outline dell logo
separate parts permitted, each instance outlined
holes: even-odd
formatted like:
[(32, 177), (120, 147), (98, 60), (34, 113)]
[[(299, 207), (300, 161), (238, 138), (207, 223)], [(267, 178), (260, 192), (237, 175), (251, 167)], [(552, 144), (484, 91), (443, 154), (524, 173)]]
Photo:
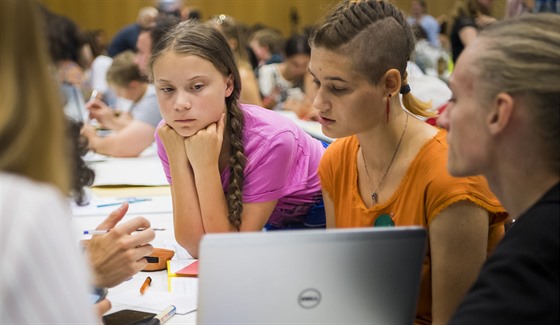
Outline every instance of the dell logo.
[(319, 291), (315, 289), (306, 289), (300, 293), (298, 297), (298, 302), (300, 306), (306, 309), (310, 309), (315, 307), (318, 306), (321, 301), (321, 295)]

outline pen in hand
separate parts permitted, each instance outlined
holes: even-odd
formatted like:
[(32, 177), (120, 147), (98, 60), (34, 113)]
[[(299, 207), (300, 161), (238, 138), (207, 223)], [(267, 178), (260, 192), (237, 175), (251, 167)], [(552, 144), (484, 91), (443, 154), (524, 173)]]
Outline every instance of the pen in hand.
[(92, 93), (91, 94), (90, 98), (88, 102), (91, 101), (92, 101), (97, 98), (98, 92), (98, 90), (97, 89), (93, 89)]
[[(84, 230), (83, 233), (85, 235), (102, 235), (107, 233), (111, 231), (111, 229), (107, 229), (109, 230)], [(151, 229), (155, 231), (164, 231), (167, 229), (163, 228), (150, 228)], [(138, 232), (143, 230), (150, 229), (148, 228), (137, 228), (139, 229), (134, 230)]]

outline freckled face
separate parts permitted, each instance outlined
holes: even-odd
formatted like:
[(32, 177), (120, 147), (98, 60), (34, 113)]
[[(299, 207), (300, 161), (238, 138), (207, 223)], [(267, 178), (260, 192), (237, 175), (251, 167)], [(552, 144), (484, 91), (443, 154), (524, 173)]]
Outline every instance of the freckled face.
[(482, 50), (479, 42), (475, 42), (462, 52), (449, 82), (453, 95), (443, 114), (438, 120), (438, 124), (448, 131), (447, 140), (449, 145), (448, 158), (448, 169), (451, 175), (458, 177), (483, 174), (485, 170), (485, 162), (489, 157), (489, 133), (485, 125), (488, 118), (488, 111), (484, 106), (492, 103), (485, 103), (479, 98), (481, 93), (481, 81), (476, 79), (476, 75), (470, 70), (476, 63), (476, 53)]
[(323, 48), (313, 48), (309, 65), (309, 70), (313, 77), (316, 95), (312, 105), (318, 110), (320, 124), (325, 135), (335, 138), (344, 137), (363, 132), (372, 128), (383, 121), (383, 98), (381, 87), (373, 85), (360, 74), (355, 71), (351, 58)]
[(220, 119), (222, 113), (226, 111), (225, 99), (233, 93), (233, 79), (229, 76), (225, 76), (215, 68), (211, 62), (195, 55), (181, 55), (170, 51), (161, 55), (155, 62), (153, 66), (153, 75), (161, 114), (166, 123), (182, 136), (188, 137)]

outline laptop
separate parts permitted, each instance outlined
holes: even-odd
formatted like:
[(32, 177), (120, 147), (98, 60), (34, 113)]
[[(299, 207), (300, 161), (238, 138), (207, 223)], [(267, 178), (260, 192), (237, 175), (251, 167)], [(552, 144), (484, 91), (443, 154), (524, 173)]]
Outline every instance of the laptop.
[(197, 324), (407, 324), (413, 324), (419, 290), (422, 264), (425, 255), (426, 231), (420, 227), (393, 227), (389, 228), (373, 228), (310, 230), (244, 233), (208, 234), (201, 240), (200, 255)]
[(65, 103), (64, 107), (64, 111), (67, 117), (75, 121), (80, 122), (84, 122), (88, 120), (89, 113), (85, 105), (85, 101), (81, 92), (81, 90), (74, 86), (66, 83), (63, 83), (60, 87), (63, 97)]

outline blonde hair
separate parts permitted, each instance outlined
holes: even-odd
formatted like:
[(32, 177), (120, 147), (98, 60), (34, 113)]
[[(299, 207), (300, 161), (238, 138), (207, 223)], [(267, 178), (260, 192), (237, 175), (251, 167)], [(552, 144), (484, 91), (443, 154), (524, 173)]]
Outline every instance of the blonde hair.
[(113, 85), (120, 87), (125, 88), (129, 86), (130, 82), (134, 81), (138, 81), (148, 83), (148, 79), (142, 74), (139, 67), (134, 61), (135, 53), (129, 50), (118, 54), (114, 58), (111, 65), (107, 71), (106, 76), (107, 83)]
[[(310, 42), (311, 47), (321, 47), (342, 53), (350, 53), (353, 59), (355, 71), (362, 75), (373, 85), (377, 84), (388, 70), (395, 69), (400, 72), (403, 86), (407, 85), (407, 76), (406, 67), (414, 49), (414, 35), (402, 12), (391, 4), (384, 1), (370, 0), (345, 0), (334, 9), (311, 35)], [(409, 92), (405, 92), (402, 97), (403, 104), (411, 113), (426, 117), (432, 117), (437, 115), (430, 111), (431, 105), (419, 100)]]
[(70, 162), (69, 158), (70, 147), (66, 140), (66, 126), (60, 92), (49, 69), (50, 60), (35, 3), (31, 1), (9, 0), (1, 0), (0, 5), (0, 38), (2, 42), (0, 61), (0, 96), (1, 100), (0, 117), (0, 170), (22, 175), (37, 181), (49, 183), (59, 188), (66, 195), (70, 192)]
[(557, 149), (560, 145), (560, 15), (554, 14), (526, 14), (516, 18), (507, 19), (492, 25), (482, 31), (478, 36), (483, 46), (483, 50), (476, 54), (476, 64), (472, 64), (472, 70), (481, 86), (481, 100), (492, 100), (498, 93), (503, 92), (523, 98), (527, 104), (534, 128), (534, 132), (539, 135), (541, 141), (536, 145), (542, 147), (545, 154), (549, 158), (551, 167), (556, 171), (560, 171), (560, 153)]

